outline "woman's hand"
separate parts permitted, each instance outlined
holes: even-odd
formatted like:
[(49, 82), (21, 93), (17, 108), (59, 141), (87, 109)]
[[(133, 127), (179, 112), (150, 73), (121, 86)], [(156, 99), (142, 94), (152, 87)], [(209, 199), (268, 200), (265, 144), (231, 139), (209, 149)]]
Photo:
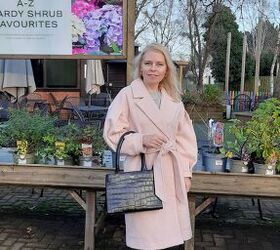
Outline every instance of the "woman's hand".
[(150, 134), (152, 135), (143, 135), (143, 146), (147, 148), (152, 148), (156, 149), (160, 148), (162, 144), (166, 143), (166, 138), (160, 135), (154, 134)]
[(189, 191), (191, 187), (191, 178), (187, 177), (184, 178), (186, 191), (189, 192)]

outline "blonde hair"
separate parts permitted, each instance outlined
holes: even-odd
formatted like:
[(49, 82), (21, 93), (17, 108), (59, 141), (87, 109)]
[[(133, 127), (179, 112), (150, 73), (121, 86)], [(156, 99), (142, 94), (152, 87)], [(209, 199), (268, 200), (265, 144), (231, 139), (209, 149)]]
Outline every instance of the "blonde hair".
[(166, 47), (160, 44), (156, 43), (152, 43), (144, 48), (139, 55), (138, 54), (134, 60), (134, 62), (133, 79), (142, 78), (140, 70), (141, 70), (141, 65), (143, 58), (144, 55), (149, 51), (157, 51), (164, 55), (167, 67), (167, 69), (166, 75), (160, 83), (160, 87), (164, 88), (166, 91), (174, 100), (179, 102), (181, 99), (181, 91), (179, 82), (177, 76), (177, 71), (175, 66), (172, 60), (169, 52)]

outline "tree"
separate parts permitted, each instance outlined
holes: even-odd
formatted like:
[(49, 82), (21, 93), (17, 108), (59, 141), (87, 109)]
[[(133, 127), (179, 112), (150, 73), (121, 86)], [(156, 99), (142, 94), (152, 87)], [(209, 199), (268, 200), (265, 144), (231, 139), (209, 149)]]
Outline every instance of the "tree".
[[(216, 13), (214, 8), (213, 8), (215, 1), (210, 2), (210, 3), (198, 0), (188, 0), (186, 7), (185, 5), (187, 16), (188, 26), (188, 30), (187, 34), (191, 44), (191, 59), (192, 71), (196, 79), (197, 84), (199, 89), (203, 87), (203, 75), (207, 64), (209, 59), (209, 45), (211, 42), (213, 35), (213, 31), (212, 27), (215, 22), (216, 16), (219, 13)], [(206, 29), (203, 25), (203, 21), (205, 18), (205, 14), (210, 8), (213, 14), (208, 21), (208, 26)]]
[[(212, 73), (215, 78), (217, 82), (224, 82), (225, 76), (226, 49), (227, 45), (227, 33), (231, 31), (232, 37), (231, 47), (230, 66), (230, 78), (229, 80), (231, 85), (233, 84), (237, 85), (239, 83), (241, 76), (242, 47), (243, 42), (243, 38), (242, 33), (238, 30), (238, 26), (236, 22), (236, 19), (230, 8), (222, 4), (217, 4), (215, 8), (216, 21), (212, 28), (215, 35), (212, 40), (210, 44), (210, 53), (212, 57), (211, 65)], [(252, 58), (248, 57), (246, 61), (246, 78), (250, 77), (252, 73)], [(206, 21), (205, 26), (208, 30), (209, 24), (209, 20), (211, 20), (213, 13), (211, 13)], [(217, 12), (220, 15), (216, 15)]]
[[(275, 82), (273, 95), (275, 98), (279, 98), (280, 100), (280, 70), (278, 66), (277, 76), (276, 74), (276, 80)], [(280, 48), (278, 51), (278, 57), (277, 61), (280, 62)]]
[(249, 40), (249, 48), (254, 58), (256, 63), (255, 72), (255, 86), (254, 90), (257, 94), (259, 85), (259, 75), (263, 74), (262, 70), (268, 62), (269, 57), (270, 72), (270, 76), (271, 93), (273, 88), (273, 74), (277, 56), (276, 48), (278, 33), (273, 24), (274, 23), (279, 23), (279, 13), (278, 6), (276, 6), (276, 1), (260, 0), (252, 0), (250, 1), (244, 1), (244, 4), (241, 9), (241, 15), (243, 20), (245, 16), (247, 26), (251, 23), (251, 30), (250, 32), (251, 36)]
[[(145, 31), (146, 28), (150, 25), (150, 21), (156, 13), (160, 7), (161, 5), (165, 3), (165, 0), (157, 1), (156, 4), (155, 3), (151, 9), (150, 5), (151, 6), (153, 2), (153, 0), (136, 0), (135, 20), (136, 25), (135, 36), (134, 35), (135, 40), (138, 38), (141, 33)], [(142, 18), (142, 15), (146, 15), (144, 14), (148, 12), (149, 9), (150, 11), (150, 13), (149, 14), (151, 18), (150, 19), (146, 19)]]
[(182, 12), (181, 5), (178, 0), (171, 1), (167, 0), (151, 0), (153, 1), (137, 0), (137, 9), (136, 13), (137, 17), (135, 38), (138, 43), (142, 45), (145, 45), (152, 42), (157, 42), (162, 44), (168, 47), (171, 52), (178, 58), (185, 59), (188, 52), (185, 48), (187, 43), (185, 23), (185, 16)]
[(216, 7), (222, 4), (230, 5), (234, 9), (238, 9), (242, 8), (243, 0), (233, 0), (235, 1), (227, 0), (187, 0), (187, 5), (185, 6), (187, 15), (188, 27), (187, 34), (191, 44), (191, 56), (192, 70), (197, 82), (199, 88), (202, 88), (203, 84), (203, 75), (206, 67), (210, 59), (211, 44), (213, 43), (213, 37), (216, 37), (219, 32), (220, 31), (214, 30), (214, 26), (219, 15), (220, 9)]

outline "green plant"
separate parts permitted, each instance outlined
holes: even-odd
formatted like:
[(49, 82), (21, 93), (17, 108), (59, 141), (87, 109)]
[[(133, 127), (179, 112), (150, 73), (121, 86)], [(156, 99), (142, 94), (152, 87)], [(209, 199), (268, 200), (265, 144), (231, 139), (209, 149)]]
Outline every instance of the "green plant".
[(249, 133), (246, 124), (237, 119), (232, 119), (231, 121), (230, 119), (230, 123), (226, 128), (227, 132), (226, 135), (226, 139), (224, 147), (220, 149), (221, 153), (223, 153), (226, 157), (231, 158), (248, 161), (249, 155), (251, 153), (249, 148), (248, 147), (248, 143)]
[(93, 130), (91, 126), (85, 126), (82, 130), (80, 136), (80, 142), (83, 143), (91, 144), (93, 142), (94, 136), (94, 128)]
[(215, 84), (207, 84), (209, 85), (205, 85), (202, 93), (201, 94), (201, 99), (205, 104), (209, 105), (213, 105), (222, 104), (223, 100), (223, 92), (219, 85)]
[(77, 163), (80, 155), (81, 155), (81, 149), (79, 141), (80, 128), (76, 125), (71, 123), (67, 125), (60, 128), (58, 132), (58, 135), (57, 140), (65, 143), (65, 147), (64, 152), (68, 157), (72, 157), (75, 163)]
[(252, 119), (247, 123), (250, 135), (249, 139), (250, 147), (253, 148), (255, 161), (262, 163), (274, 165), (277, 164), (278, 171), (280, 168), (280, 100), (273, 98), (271, 98), (260, 104), (258, 108), (254, 111)]
[(56, 158), (57, 159), (62, 160), (66, 160), (69, 156), (67, 155), (66, 150), (65, 143), (60, 141), (56, 141), (55, 144), (55, 150), (54, 155)]
[(223, 92), (220, 87), (219, 85), (215, 84), (212, 85), (210, 84), (204, 86), (203, 90), (192, 90), (194, 91), (186, 90), (182, 96), (182, 100), (184, 104), (191, 104), (205, 106), (217, 105), (221, 105), (223, 102)]
[(51, 134), (55, 130), (54, 119), (48, 116), (44, 116), (43, 114), (35, 112), (34, 113), (30, 113), (24, 110), (19, 110), (11, 109), (9, 112), (9, 119), (6, 124), (8, 125), (4, 128), (5, 132), (1, 133), (1, 137), (4, 142), (9, 142), (10, 145), (16, 146), (16, 141), (27, 141), (28, 143), (27, 153), (32, 153), (39, 149), (43, 142), (43, 137), (48, 134)]
[(191, 91), (187, 89), (186, 89), (183, 95), (182, 96), (182, 101), (185, 105), (190, 104), (198, 104), (202, 101), (200, 99), (201, 91), (199, 90), (195, 90)]
[(48, 159), (50, 160), (55, 154), (55, 146), (56, 138), (57, 138), (55, 133), (51, 134), (48, 134), (42, 137), (43, 144), (42, 145), (38, 150), (37, 155), (38, 156), (43, 159)]
[(0, 147), (13, 147), (17, 146), (15, 145), (15, 141), (10, 137), (6, 128), (7, 127), (1, 127), (0, 130)]

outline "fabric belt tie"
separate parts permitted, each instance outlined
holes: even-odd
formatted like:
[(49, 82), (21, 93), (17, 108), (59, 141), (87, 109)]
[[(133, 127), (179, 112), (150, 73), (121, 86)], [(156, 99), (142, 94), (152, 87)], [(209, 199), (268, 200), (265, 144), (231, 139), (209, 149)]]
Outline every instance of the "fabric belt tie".
[[(164, 182), (163, 173), (163, 163), (162, 165), (163, 156), (170, 153), (173, 163), (174, 177), (175, 187), (176, 197), (180, 202), (185, 203), (186, 203), (186, 191), (184, 188), (185, 186), (183, 177), (182, 170), (180, 167), (179, 160), (179, 155), (175, 146), (175, 145), (176, 144), (171, 141), (167, 142), (168, 143), (163, 144), (155, 160), (154, 166), (155, 182), (155, 192), (158, 197), (163, 201), (166, 201), (165, 190), (166, 186)], [(170, 166), (165, 166), (168, 167)]]

